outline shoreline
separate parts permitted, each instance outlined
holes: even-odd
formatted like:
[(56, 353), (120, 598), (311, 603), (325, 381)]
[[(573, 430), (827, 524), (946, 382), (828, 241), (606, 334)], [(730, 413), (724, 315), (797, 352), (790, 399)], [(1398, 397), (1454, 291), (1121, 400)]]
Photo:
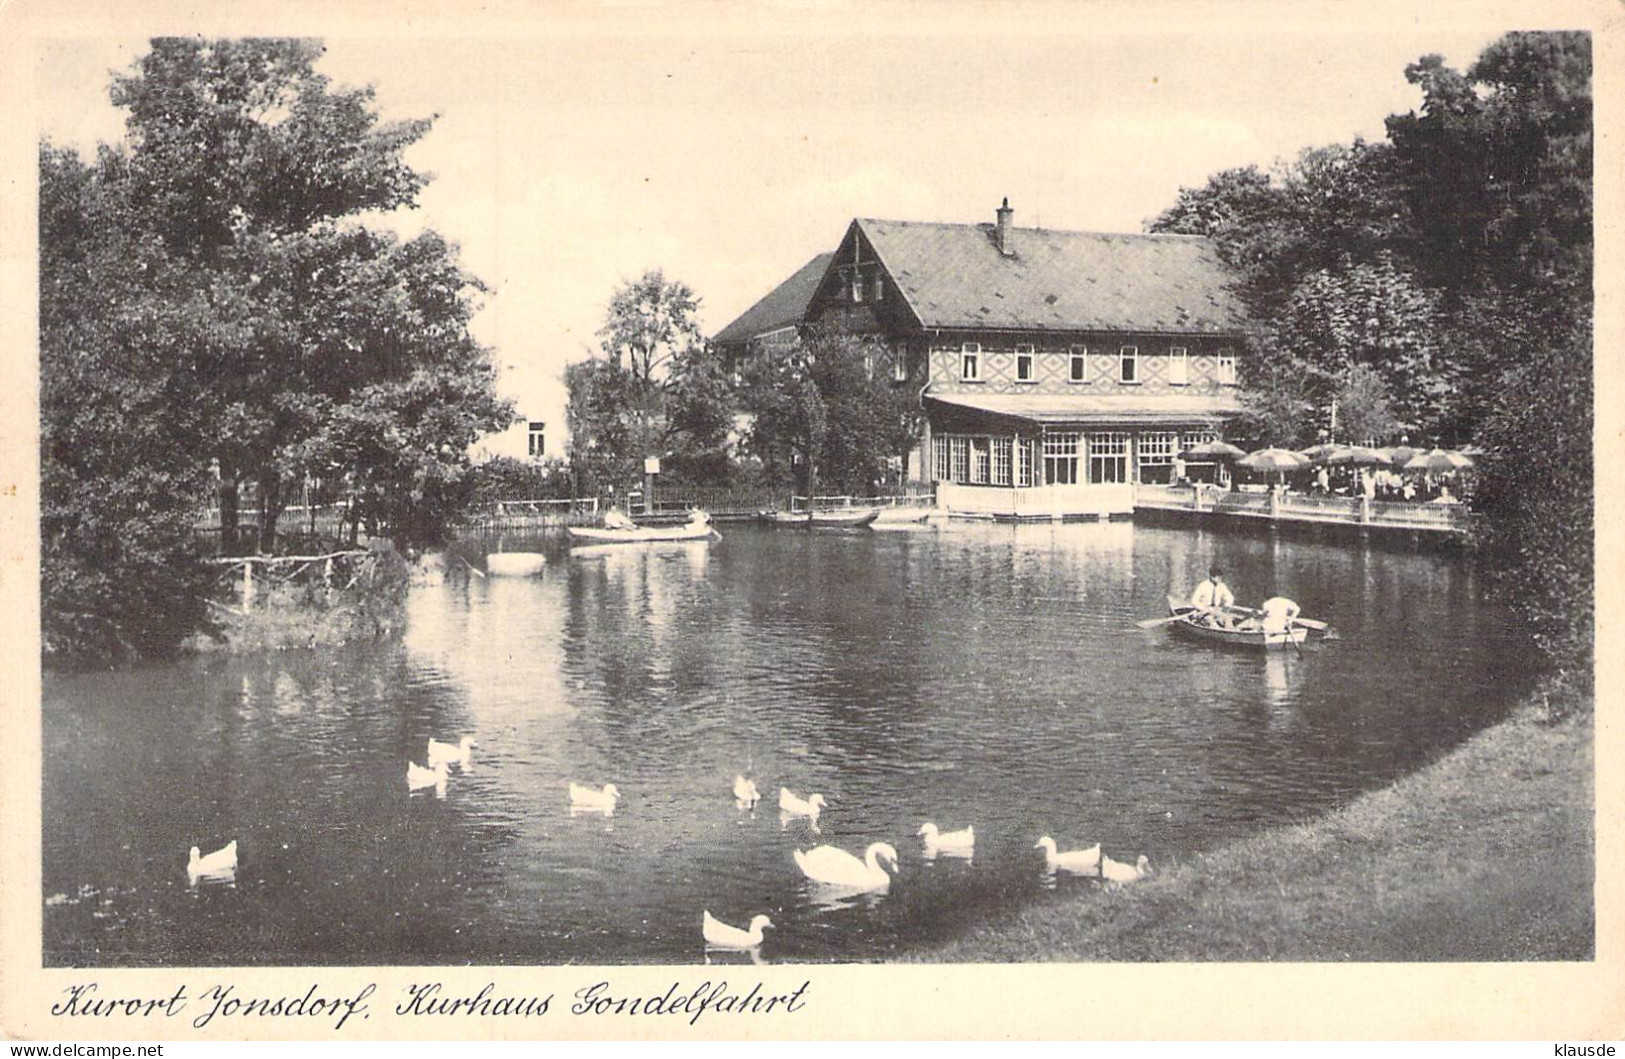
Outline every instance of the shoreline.
[(990, 919), (953, 940), (907, 958), (914, 962), (1416, 961), (1591, 960), (1595, 958), (1594, 722), (1589, 708), (1550, 725), (1538, 691), (1507, 716), (1421, 769), (1307, 823), (1279, 827), (1164, 868), (1137, 884), (1115, 889), (1091, 886)]

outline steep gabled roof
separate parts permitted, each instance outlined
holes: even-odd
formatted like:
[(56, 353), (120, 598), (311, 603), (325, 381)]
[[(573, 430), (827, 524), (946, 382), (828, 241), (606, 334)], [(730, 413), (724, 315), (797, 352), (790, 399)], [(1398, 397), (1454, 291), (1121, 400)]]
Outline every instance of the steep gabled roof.
[(716, 334), (713, 340), (719, 343), (744, 343), (762, 334), (801, 322), (834, 254), (827, 252), (815, 256), (795, 273)]
[(1078, 331), (1127, 331), (1188, 334), (1234, 333), (1242, 329), (1245, 317), (1239, 301), (1228, 288), (1234, 277), (1206, 238), (1194, 236), (1114, 234), (1019, 228), (1011, 230), (1012, 255), (1003, 255), (994, 242), (994, 226), (895, 221), (861, 218), (855, 221), (924, 327)]

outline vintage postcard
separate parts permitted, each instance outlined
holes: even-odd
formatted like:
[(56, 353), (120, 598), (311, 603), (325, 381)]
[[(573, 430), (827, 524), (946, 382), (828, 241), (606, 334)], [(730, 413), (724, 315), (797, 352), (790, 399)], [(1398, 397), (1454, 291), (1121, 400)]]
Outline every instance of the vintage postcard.
[(690, 1038), (1615, 1038), (1624, 1030), (1614, 889), (1619, 791), (1608, 620), (1596, 621), (1616, 527), (1620, 28), (1615, 5), (791, 2), (279, 5), (261, 12), (17, 0), (5, 7), (5, 372), (6, 810), (0, 1034), (47, 1040)]

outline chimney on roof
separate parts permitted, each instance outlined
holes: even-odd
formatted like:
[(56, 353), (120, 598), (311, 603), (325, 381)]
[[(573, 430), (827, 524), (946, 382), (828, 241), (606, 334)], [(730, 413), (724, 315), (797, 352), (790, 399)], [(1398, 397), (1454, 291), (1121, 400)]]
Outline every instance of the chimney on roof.
[(996, 244), (1001, 254), (1005, 256), (1013, 256), (1014, 252), (1011, 229), (1011, 222), (1014, 212), (1009, 205), (1008, 197), (1004, 197), (1001, 207), (996, 210), (997, 219), (996, 238)]

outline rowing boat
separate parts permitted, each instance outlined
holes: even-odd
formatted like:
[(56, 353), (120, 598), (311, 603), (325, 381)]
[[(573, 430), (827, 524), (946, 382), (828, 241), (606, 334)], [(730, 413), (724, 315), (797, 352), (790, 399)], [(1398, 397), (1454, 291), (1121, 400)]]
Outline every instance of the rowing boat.
[(505, 553), (489, 553), (486, 558), (487, 571), (490, 576), (501, 577), (531, 577), (539, 575), (545, 567), (545, 558), (542, 553), (530, 552), (509, 552)]
[(708, 520), (667, 526), (641, 526), (628, 529), (622, 528), (588, 527), (567, 527), (573, 541), (589, 544), (631, 543), (696, 540), (712, 536), (715, 532)]
[(761, 513), (762, 520), (774, 525), (819, 528), (856, 528), (866, 526), (874, 522), (881, 515), (878, 508), (841, 508), (806, 512), (765, 511)]
[(1224, 612), (1240, 621), (1254, 619), (1254, 628), (1229, 628), (1209, 626), (1196, 609), (1170, 596), (1168, 600), (1170, 615), (1179, 618), (1168, 623), (1173, 630), (1188, 637), (1232, 646), (1260, 649), (1279, 649), (1302, 644), (1307, 639), (1308, 627), (1294, 623), (1286, 631), (1266, 633), (1255, 624), (1261, 613), (1253, 608), (1235, 607), (1224, 608)]
[(881, 509), (872, 525), (876, 527), (892, 525), (914, 525), (928, 521), (935, 509), (924, 507), (909, 506), (905, 507), (892, 507)]

